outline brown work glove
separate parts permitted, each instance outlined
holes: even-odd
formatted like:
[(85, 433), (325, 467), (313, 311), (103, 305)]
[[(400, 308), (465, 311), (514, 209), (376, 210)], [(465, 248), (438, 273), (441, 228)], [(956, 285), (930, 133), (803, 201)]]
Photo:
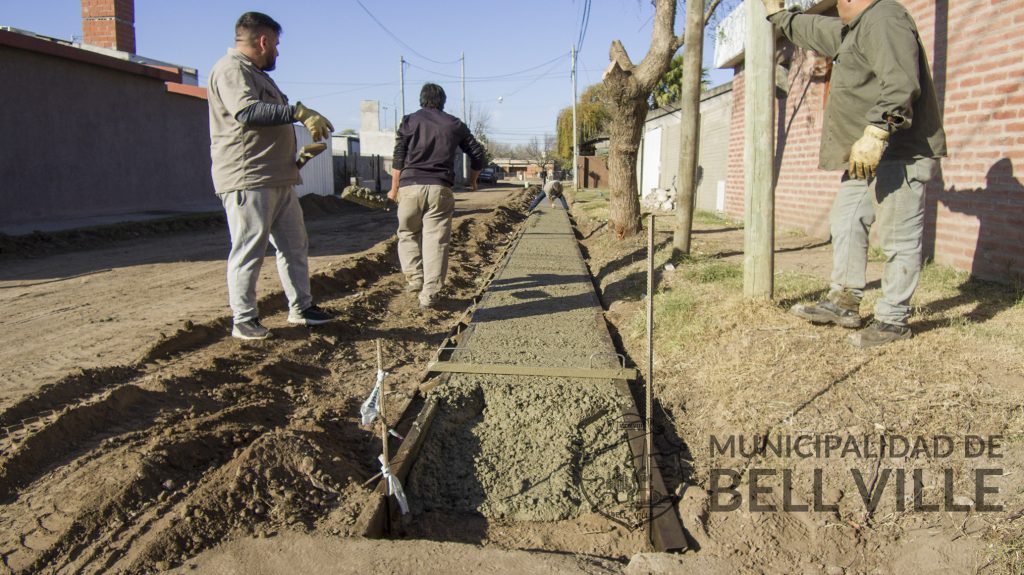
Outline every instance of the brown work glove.
[(296, 163), (297, 167), (301, 169), (307, 162), (324, 151), (327, 147), (325, 143), (315, 143), (303, 146), (300, 151)]
[(889, 136), (888, 131), (870, 124), (865, 127), (863, 136), (852, 145), (849, 161), (849, 173), (851, 178), (866, 180), (874, 177), (887, 143)]
[(296, 102), (293, 119), (302, 122), (309, 131), (314, 141), (319, 141), (329, 136), (334, 130), (333, 125), (323, 116), (317, 112), (304, 106), (301, 102)]
[(784, 10), (784, 0), (761, 0), (764, 5), (768, 16), (770, 16), (775, 13)]

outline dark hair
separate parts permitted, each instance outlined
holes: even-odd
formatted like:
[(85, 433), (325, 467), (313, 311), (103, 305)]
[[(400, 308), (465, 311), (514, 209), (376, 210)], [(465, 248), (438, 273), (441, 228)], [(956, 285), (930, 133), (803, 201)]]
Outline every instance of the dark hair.
[(430, 108), (443, 110), (446, 100), (446, 95), (442, 87), (433, 83), (427, 83), (422, 86), (420, 97), (420, 106), (423, 108)]
[(246, 12), (239, 17), (235, 26), (236, 41), (245, 41), (252, 42), (265, 31), (270, 31), (280, 36), (282, 29), (281, 25), (268, 15), (258, 12)]

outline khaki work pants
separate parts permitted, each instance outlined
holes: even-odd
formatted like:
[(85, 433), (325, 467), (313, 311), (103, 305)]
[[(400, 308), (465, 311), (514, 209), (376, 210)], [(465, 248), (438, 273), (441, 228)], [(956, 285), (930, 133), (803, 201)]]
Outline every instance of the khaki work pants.
[(402, 269), (411, 288), (420, 288), (419, 299), (421, 304), (429, 305), (435, 301), (443, 285), (448, 265), (451, 224), (454, 207), (454, 197), (451, 188), (439, 185), (414, 185), (401, 187), (398, 193), (398, 251)]
[(844, 292), (859, 302), (865, 289), (869, 232), (873, 224), (877, 224), (878, 240), (886, 258), (882, 279), (882, 296), (876, 304), (874, 316), (877, 321), (905, 327), (911, 312), (910, 300), (918, 285), (922, 264), (925, 186), (938, 174), (939, 160), (929, 158), (912, 160), (882, 160), (877, 169), (877, 176), (869, 181), (851, 179), (845, 173), (831, 212), (831, 230), (834, 256), (830, 296), (836, 297)]

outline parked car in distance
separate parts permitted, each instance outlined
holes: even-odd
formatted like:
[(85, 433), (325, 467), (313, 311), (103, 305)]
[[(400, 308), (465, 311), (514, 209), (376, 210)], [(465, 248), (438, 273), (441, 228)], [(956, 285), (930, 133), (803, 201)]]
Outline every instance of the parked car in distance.
[(480, 173), (478, 177), (478, 183), (488, 183), (493, 184), (497, 183), (497, 175), (496, 171), (492, 168), (484, 168)]

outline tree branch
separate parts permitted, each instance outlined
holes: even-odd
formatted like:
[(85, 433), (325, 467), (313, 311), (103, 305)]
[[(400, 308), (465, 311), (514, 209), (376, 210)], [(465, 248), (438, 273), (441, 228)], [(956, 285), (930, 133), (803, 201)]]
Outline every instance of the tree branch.
[(720, 3), (721, 0), (713, 0), (706, 10), (704, 14), (704, 23), (706, 27), (711, 17)]
[(631, 73), (635, 67), (628, 55), (625, 48), (619, 40), (613, 40), (610, 49), (609, 56), (611, 64), (605, 74), (607, 76), (613, 66), (617, 65), (623, 72)]
[(674, 48), (673, 53), (677, 51), (681, 47), (685, 44), (685, 33), (678, 35), (674, 40)]
[(676, 12), (676, 0), (655, 0), (655, 20), (652, 32), (651, 45), (643, 60), (637, 66), (633, 73), (642, 92), (649, 92), (664, 73), (672, 56), (677, 49), (676, 38), (673, 30)]

